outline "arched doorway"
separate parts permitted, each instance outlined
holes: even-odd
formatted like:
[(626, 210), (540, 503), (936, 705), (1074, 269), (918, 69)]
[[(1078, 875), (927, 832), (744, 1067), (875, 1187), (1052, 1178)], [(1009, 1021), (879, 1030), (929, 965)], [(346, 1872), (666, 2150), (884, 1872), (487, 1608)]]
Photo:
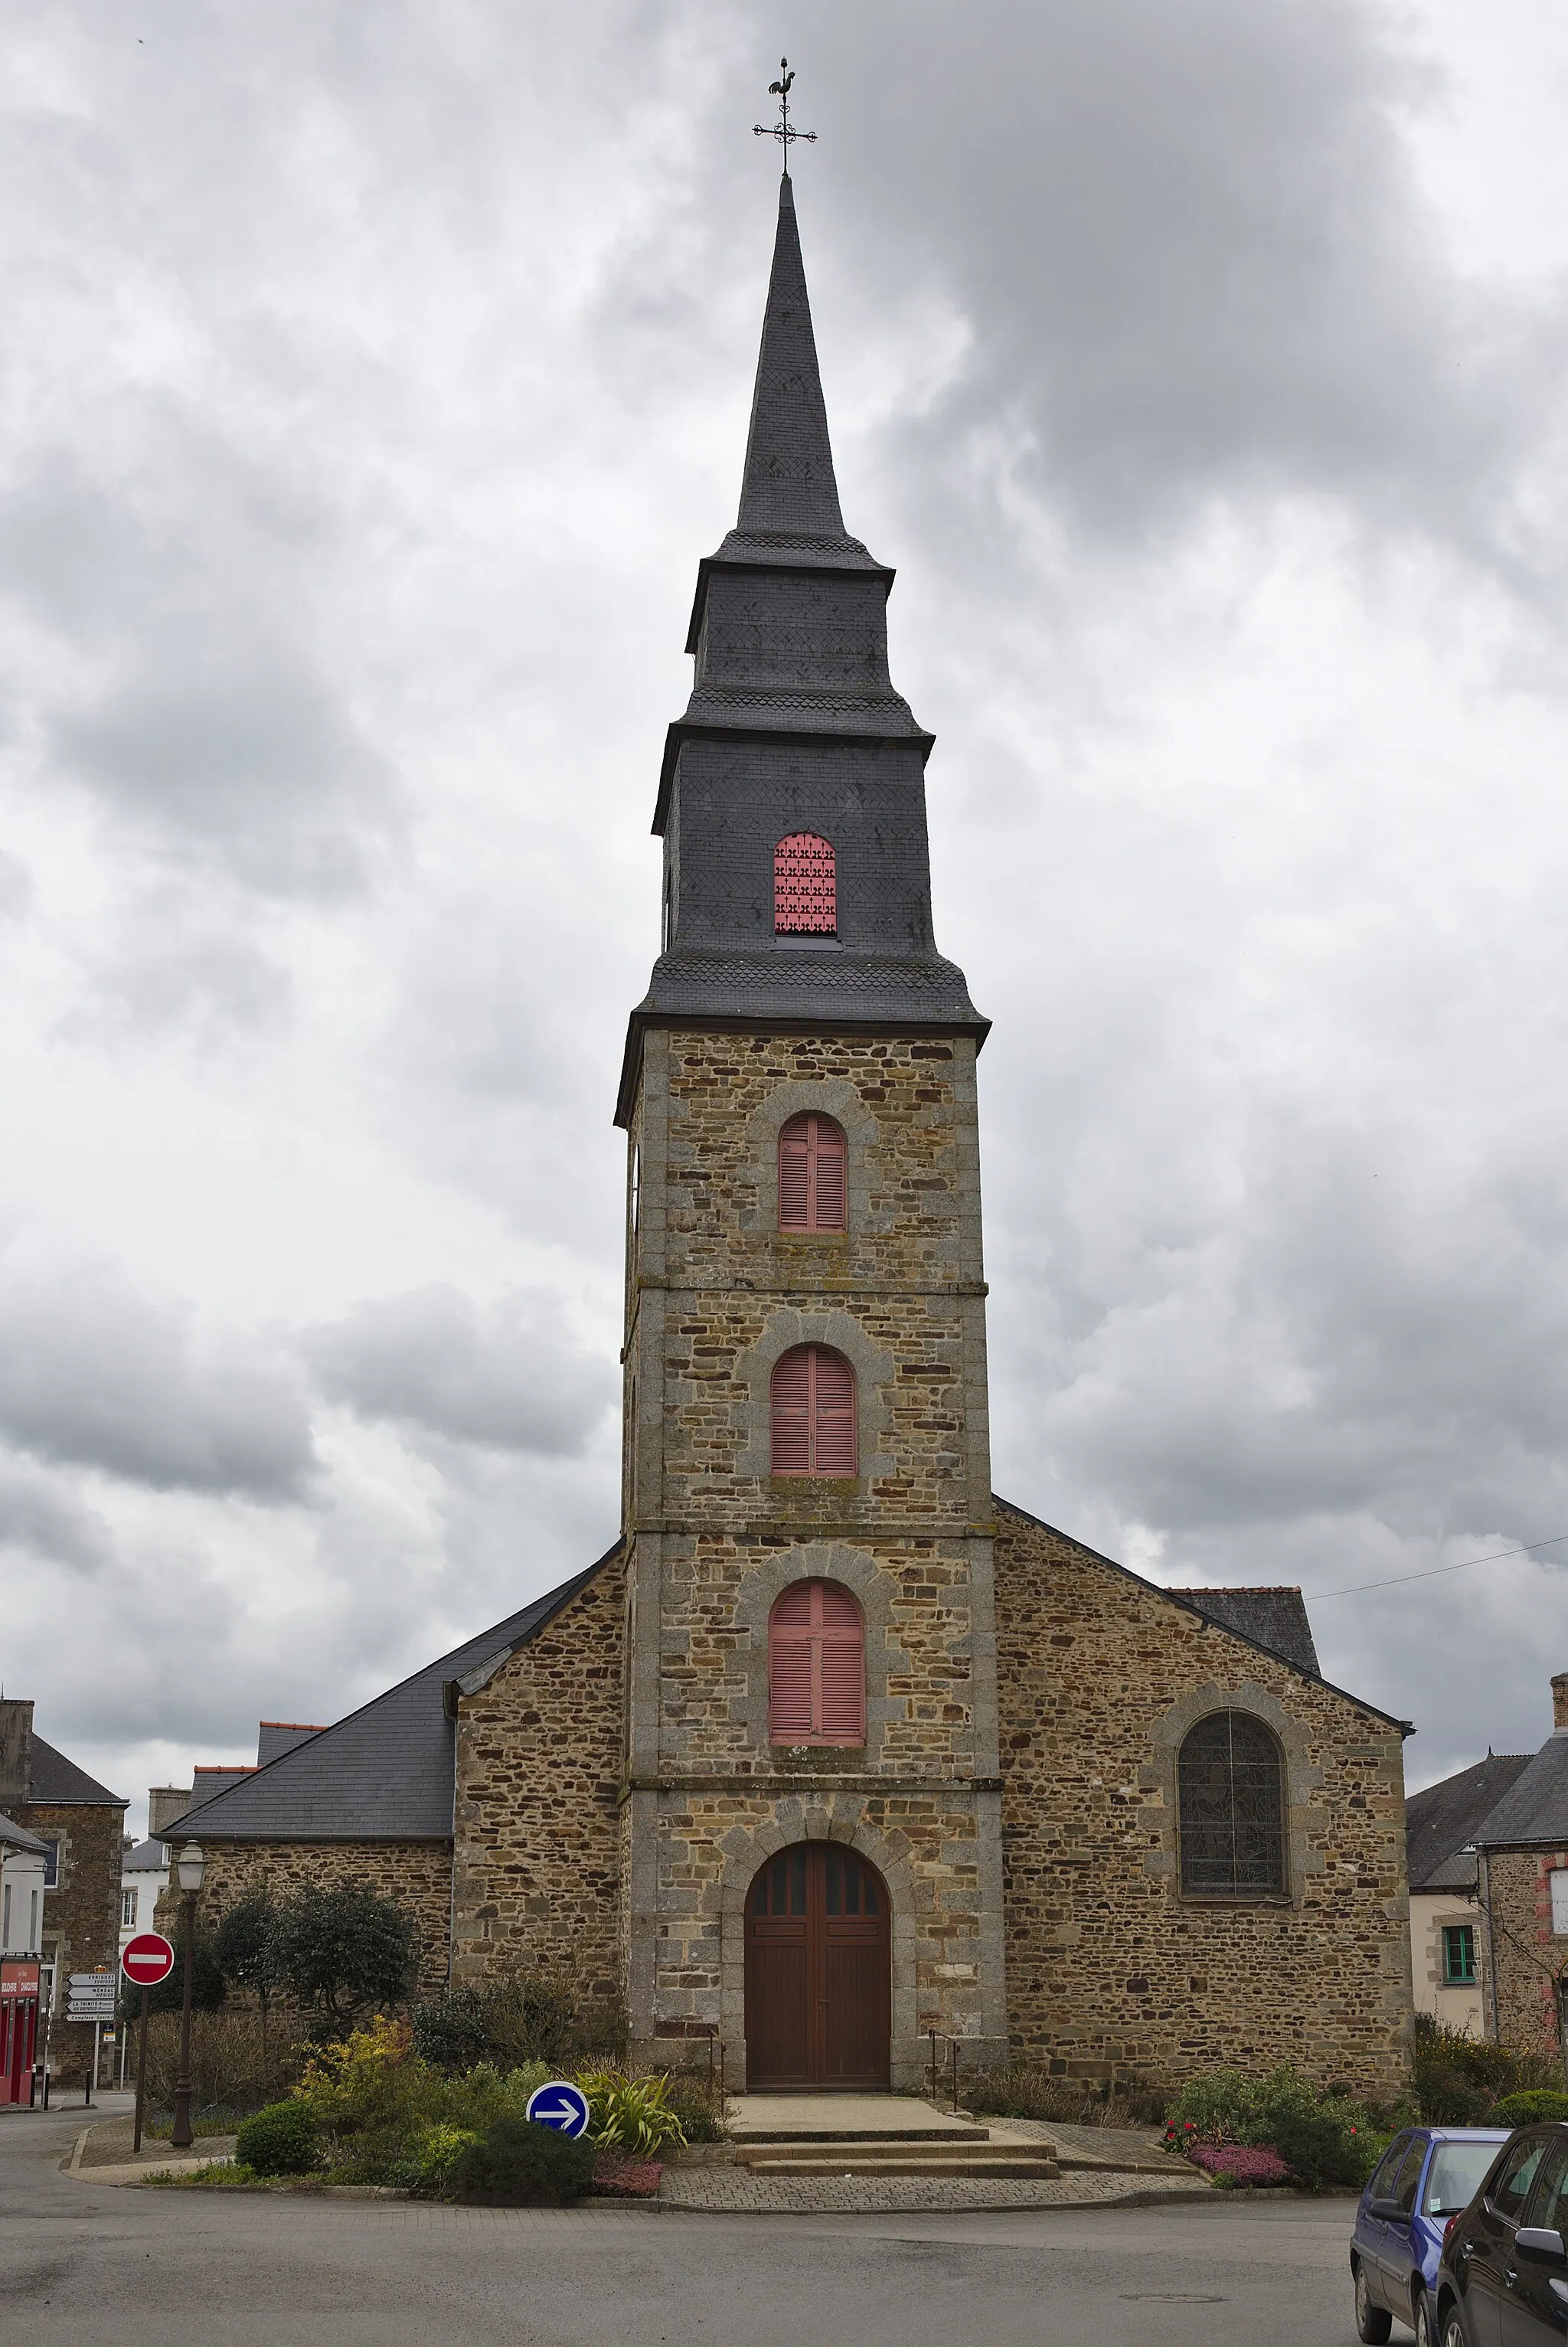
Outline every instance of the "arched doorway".
[(891, 1917), (886, 1886), (871, 1864), (839, 1843), (804, 1843), (784, 1850), (763, 1865), (752, 1882), (745, 1902), (745, 2015), (748, 2087), (845, 2089), (886, 2086), (889, 2078)]

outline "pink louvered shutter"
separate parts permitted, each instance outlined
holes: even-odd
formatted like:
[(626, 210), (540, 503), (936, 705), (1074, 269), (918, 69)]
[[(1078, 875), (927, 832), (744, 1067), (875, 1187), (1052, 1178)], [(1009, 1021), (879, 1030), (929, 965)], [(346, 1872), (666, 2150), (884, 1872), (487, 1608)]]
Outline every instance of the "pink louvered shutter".
[(784, 1593), (773, 1609), (769, 1628), (769, 1736), (773, 1743), (801, 1743), (810, 1741), (813, 1730), (813, 1651), (810, 1583), (801, 1583)]
[(795, 1583), (776, 1601), (769, 1624), (769, 1734), (773, 1743), (858, 1746), (865, 1742), (864, 1624), (854, 1597), (835, 1583), (813, 1579)]
[(825, 1348), (813, 1348), (815, 1419), (814, 1465), (816, 1474), (827, 1477), (853, 1477), (856, 1471), (856, 1391), (853, 1368), (842, 1356)]
[(780, 1133), (778, 1172), (779, 1199), (778, 1227), (784, 1231), (805, 1231), (813, 1227), (811, 1214), (811, 1118), (796, 1116), (786, 1123)]
[(835, 1583), (819, 1582), (814, 1587), (820, 1594), (819, 1702), (815, 1725), (820, 1739), (826, 1744), (858, 1746), (866, 1741), (864, 1628), (860, 1609), (851, 1594)]
[(846, 1230), (846, 1142), (842, 1129), (830, 1119), (815, 1117), (814, 1174), (811, 1227), (825, 1233)]
[(775, 1366), (772, 1382), (772, 1472), (782, 1475), (809, 1475), (812, 1471), (811, 1419), (812, 1389), (810, 1347), (797, 1347), (785, 1353)]

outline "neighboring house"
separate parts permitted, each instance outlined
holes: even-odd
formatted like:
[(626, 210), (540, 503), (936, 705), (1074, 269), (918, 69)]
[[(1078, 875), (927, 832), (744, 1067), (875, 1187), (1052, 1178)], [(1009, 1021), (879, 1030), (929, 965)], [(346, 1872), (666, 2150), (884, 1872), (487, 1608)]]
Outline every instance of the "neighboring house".
[[(653, 825), (664, 843), (662, 949), (629, 1024), (615, 1115), (628, 1136), (621, 1533), (600, 1562), (176, 1822), (200, 1835), (212, 1916), (252, 1883), (367, 1877), (419, 1917), (426, 1978), (465, 1981), (547, 1965), (628, 2017), (637, 2061), (704, 2060), (716, 2035), (733, 2086), (919, 2086), (936, 2037), (970, 2066), (1020, 2054), (1081, 2078), (1292, 2062), (1389, 2098), (1405, 2081), (1411, 2030), (1401, 1722), (1320, 1676), (1298, 1591), (1163, 1589), (993, 1494), (976, 1059), (989, 1024), (935, 943), (924, 775), (932, 741), (889, 680), (885, 621), (893, 573), (846, 531), (840, 509), (789, 179), (784, 179), (737, 526), (700, 569), (691, 632), (695, 689), (666, 741)], [(1062, 876), (1047, 866), (1035, 885), (1042, 935)]]
[(1489, 1755), (1485, 1758), (1407, 1799), (1406, 1818), (1413, 1987), (1415, 2010), (1475, 2038), (1486, 2035), (1484, 1989), (1485, 1940), (1478, 1901), (1478, 1863), (1474, 1833), (1528, 1763), (1530, 1757)]
[(1486, 1929), (1486, 2034), (1512, 2045), (1568, 2055), (1568, 1671), (1552, 1678), (1554, 1732), (1523, 1767), (1473, 1832), (1479, 1870), (1478, 1897)]
[(44, 2009), (51, 2015), (48, 2042), (50, 2072), (64, 2078), (85, 2075), (92, 2059), (92, 2026), (64, 2020), (67, 1975), (117, 1965), (125, 1799), (113, 1794), (34, 1731), (32, 1701), (4, 1697), (0, 1702), (0, 1811), (43, 1841), (46, 1865), (41, 1941)]
[(24, 1959), (39, 1957), (42, 1952), (45, 1896), (48, 1850), (44, 1840), (9, 1818), (0, 1814), (0, 1958)]

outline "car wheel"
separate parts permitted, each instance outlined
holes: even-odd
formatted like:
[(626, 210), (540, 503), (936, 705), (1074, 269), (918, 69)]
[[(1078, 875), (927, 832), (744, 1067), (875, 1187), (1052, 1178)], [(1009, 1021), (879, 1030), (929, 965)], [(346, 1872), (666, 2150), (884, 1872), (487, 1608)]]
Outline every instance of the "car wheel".
[(1414, 2327), (1418, 2347), (1438, 2347), (1436, 2318), (1430, 2295), (1423, 2290), (1419, 2292), (1416, 2302)]
[(1355, 2311), (1358, 2337), (1368, 2347), (1381, 2347), (1390, 2338), (1393, 2318), (1389, 2311), (1374, 2304), (1370, 2297), (1365, 2266), (1358, 2263), (1356, 2270), (1355, 2283)]
[(1443, 2331), (1443, 2347), (1469, 2347), (1460, 2317), (1456, 2307), (1450, 2311)]

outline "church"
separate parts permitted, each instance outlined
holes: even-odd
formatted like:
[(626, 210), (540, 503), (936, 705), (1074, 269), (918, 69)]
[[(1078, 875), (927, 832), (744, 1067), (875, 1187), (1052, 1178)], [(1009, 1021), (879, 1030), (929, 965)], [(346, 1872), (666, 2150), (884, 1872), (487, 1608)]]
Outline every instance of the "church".
[(933, 743), (889, 678), (886, 615), (895, 574), (844, 526), (789, 175), (784, 173), (736, 527), (699, 566), (689, 636), (694, 689), (665, 743), (652, 826), (663, 842), (661, 952), (630, 1020), (615, 1116), (628, 1137), (621, 1533), (597, 1563), (334, 1726), (305, 1737), (165, 1829), (200, 1835), (212, 1913), (255, 1883), (367, 1879), (416, 1915), (427, 1987), (542, 1966), (627, 2015), (636, 2061), (705, 2060), (716, 2039), (731, 2089), (912, 2087), (956, 2039), (965, 2070), (1019, 2058), (1085, 2080), (1281, 2063), (1391, 2093), (1407, 2065), (1411, 2011), (1400, 1722), (1322, 1678), (1298, 1590), (1160, 1588), (991, 1491), (976, 1063), (989, 1024), (935, 940), (924, 776)]

